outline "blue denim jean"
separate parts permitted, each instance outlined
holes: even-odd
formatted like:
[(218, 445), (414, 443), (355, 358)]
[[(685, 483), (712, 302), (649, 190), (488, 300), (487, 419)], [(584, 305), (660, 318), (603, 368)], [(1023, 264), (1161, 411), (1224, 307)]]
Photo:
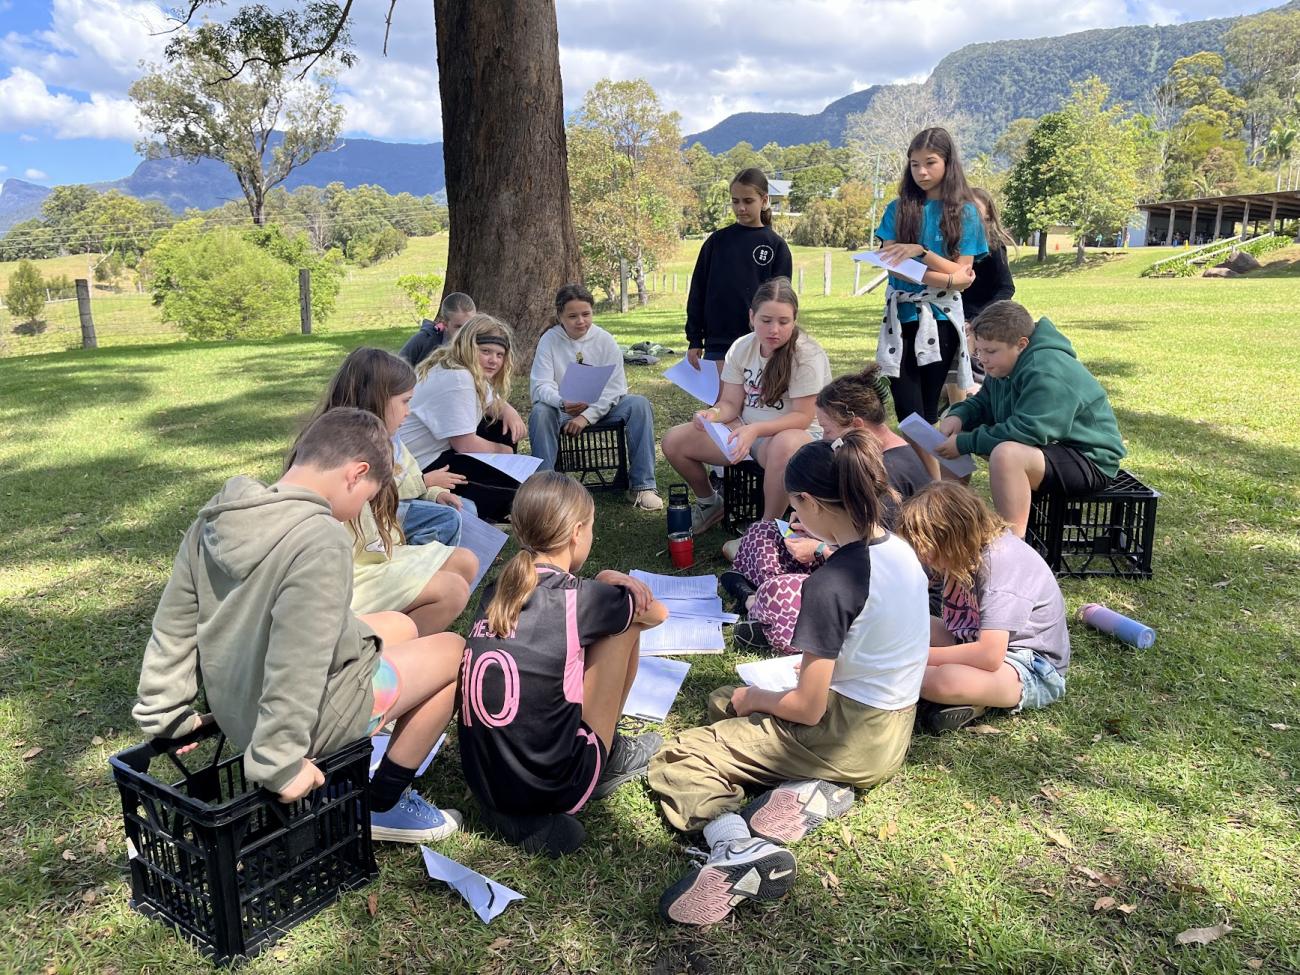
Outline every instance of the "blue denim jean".
[[(626, 424), (626, 436), (629, 458), (629, 479), (632, 491), (656, 490), (655, 471), (655, 440), (653, 414), (649, 401), (645, 397), (627, 393), (615, 404), (603, 419), (612, 421), (623, 420)], [(528, 418), (530, 448), (532, 455), (542, 459), (541, 470), (553, 469), (558, 450), (562, 425), (572, 418), (560, 410), (544, 403), (534, 402)]]
[(1065, 694), (1066, 680), (1050, 662), (1025, 648), (1013, 647), (1006, 652), (1005, 662), (1015, 670), (1020, 678), (1022, 691), (1020, 703), (1009, 712), (1017, 713), (1023, 709), (1035, 709), (1045, 707), (1061, 698)]
[[(454, 507), (423, 499), (412, 499), (398, 503), (398, 516), (407, 544), (420, 545), (435, 541), (453, 547), (459, 545), (461, 534), (461, 514)], [(462, 498), (462, 504), (466, 510), (474, 513), (473, 503)]]

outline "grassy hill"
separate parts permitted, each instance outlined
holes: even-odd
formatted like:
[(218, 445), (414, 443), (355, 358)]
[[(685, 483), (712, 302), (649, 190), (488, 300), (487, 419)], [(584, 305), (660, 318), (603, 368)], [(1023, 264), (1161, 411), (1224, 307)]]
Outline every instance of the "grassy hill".
[[(657, 896), (689, 863), (642, 788), (629, 786), (583, 815), (591, 838), (583, 851), (559, 864), (532, 859), (480, 833), (451, 747), (420, 783), (429, 796), (470, 813), (470, 829), (439, 848), (526, 895), (488, 927), (424, 873), (415, 849), (382, 847), (379, 880), (294, 931), (244, 971), (282, 975), (355, 972), (520, 973), (945, 972), (999, 975), (1300, 971), (1300, 911), (1295, 898), (1300, 797), (1300, 406), (1289, 390), (1299, 351), (1292, 278), (1154, 280), (1137, 277), (1156, 249), (1071, 268), (1069, 256), (1020, 270), (1020, 298), (1057, 322), (1110, 392), (1130, 454), (1124, 465), (1161, 492), (1152, 581), (1065, 581), (1069, 609), (1100, 600), (1157, 628), (1157, 646), (1142, 653), (1074, 625), (1068, 696), (1046, 711), (989, 722), (998, 734), (918, 738), (898, 778), (859, 799), (849, 816), (796, 846), (800, 879), (788, 900), (702, 931), (665, 928), (653, 915)], [(364, 342), (396, 348), (406, 333), (376, 326), (258, 343), (158, 343), (14, 358), (0, 366), (0, 855), (0, 970), (16, 972), (192, 972), (207, 968), (171, 931), (128, 910), (120, 806), (106, 771), (107, 755), (138, 740), (129, 715), (140, 657), (180, 533), (226, 477), (242, 472), (273, 479), (292, 435), (345, 351)], [(838, 374), (871, 358), (880, 297), (850, 298), (845, 255), (836, 255), (834, 296), (806, 295), (801, 321), (828, 349)], [(602, 496), (591, 567), (666, 569), (663, 519)], [(682, 294), (601, 321), (624, 342), (646, 337), (680, 345)], [(666, 726), (670, 732), (702, 721), (706, 694), (744, 657), (698, 657)], [(662, 378), (662, 365), (628, 369), (632, 389), (653, 399), (659, 432), (690, 414), (694, 404)], [(1175, 945), (1176, 933), (1226, 921), (1234, 930), (1210, 946)], [(718, 529), (696, 542), (702, 571), (718, 571)], [(390, 272), (380, 265), (350, 283), (360, 294)], [(821, 254), (797, 252), (812, 279)]]

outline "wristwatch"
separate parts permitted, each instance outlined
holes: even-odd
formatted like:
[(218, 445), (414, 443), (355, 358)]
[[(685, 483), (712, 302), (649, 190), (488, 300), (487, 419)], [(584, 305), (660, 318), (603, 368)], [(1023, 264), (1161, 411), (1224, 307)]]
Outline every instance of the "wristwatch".
[(929, 250), (922, 245), (922, 249), (916, 260), (922, 261), (929, 252)]

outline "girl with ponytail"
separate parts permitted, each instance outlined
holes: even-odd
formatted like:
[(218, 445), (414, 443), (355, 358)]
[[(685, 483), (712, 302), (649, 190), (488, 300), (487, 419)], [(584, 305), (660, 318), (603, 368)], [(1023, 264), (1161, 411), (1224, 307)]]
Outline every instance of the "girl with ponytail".
[[(649, 782), (669, 823), (682, 831), (702, 830), (710, 850), (706, 865), (687, 874), (661, 897), (660, 914), (680, 923), (707, 924), (722, 919), (739, 902), (780, 898), (794, 884), (795, 859), (783, 846), (852, 807), (855, 788), (870, 788), (892, 777), (906, 756), (927, 657), (929, 634), (926, 574), (908, 544), (882, 528), (879, 486), (885, 481), (878, 447), (868, 432), (853, 430), (832, 441), (822, 440), (801, 448), (784, 469), (787, 495), (806, 531), (838, 548), (804, 585), (801, 608), (791, 641), (803, 659), (785, 691), (725, 687), (714, 691), (709, 703), (713, 725), (688, 730), (666, 744), (650, 765)], [(769, 789), (745, 806), (746, 787), (765, 786)]]
[(557, 856), (578, 848), (586, 834), (574, 816), (592, 798), (600, 799), (623, 783), (641, 775), (663, 739), (655, 733), (625, 738), (615, 728), (638, 669), (640, 632), (661, 623), (668, 614), (645, 584), (613, 570), (602, 571), (591, 581), (575, 575), (591, 552), (595, 507), (587, 488), (564, 474), (552, 471), (535, 473), (517, 491), (510, 511), (519, 550), (484, 594), (479, 615), (470, 630), (463, 659), (459, 743), (465, 777), (493, 831), (530, 852)]

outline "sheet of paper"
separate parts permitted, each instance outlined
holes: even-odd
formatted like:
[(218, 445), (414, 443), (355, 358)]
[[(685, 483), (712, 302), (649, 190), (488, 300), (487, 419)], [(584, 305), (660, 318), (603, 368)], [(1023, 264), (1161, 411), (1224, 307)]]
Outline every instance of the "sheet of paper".
[(895, 265), (888, 264), (877, 251), (868, 251), (853, 255), (853, 260), (867, 263), (887, 271), (892, 274), (918, 284), (922, 284), (924, 275), (928, 269), (926, 265), (915, 259), (907, 258)]
[(741, 679), (748, 685), (771, 691), (787, 691), (798, 685), (798, 675), (794, 667), (802, 660), (801, 656), (792, 654), (754, 662), (738, 664), (736, 670)]
[[(391, 740), (391, 736), (386, 734), (378, 734), (371, 737), (372, 753), (369, 772), (373, 775), (385, 754)], [(444, 745), (446, 738), (445, 732), (437, 741), (429, 753), (417, 769), (416, 777), (422, 776)]]
[(638, 569), (634, 569), (628, 574), (649, 586), (656, 599), (682, 599), (717, 597), (718, 589), (717, 577), (711, 575), (679, 576), (653, 573)]
[(421, 845), (421, 850), (428, 875), (431, 879), (442, 881), (459, 893), (485, 923), (489, 923), (514, 901), (524, 899), (524, 895), (492, 880), (455, 861)]
[(975, 463), (969, 455), (960, 455), (956, 460), (950, 460), (936, 456), (935, 451), (946, 439), (938, 430), (926, 422), (919, 414), (913, 413), (899, 423), (899, 431), (936, 458), (940, 465), (958, 477), (970, 476), (975, 471)]
[(684, 358), (665, 371), (664, 375), (668, 380), (706, 405), (713, 406), (717, 401), (719, 393), (720, 375), (714, 363), (702, 360), (699, 369), (693, 368), (687, 359)]
[(724, 457), (734, 460), (738, 459), (735, 454), (736, 446), (729, 441), (732, 431), (724, 424), (713, 421), (702, 421), (705, 431), (721, 452)]
[(623, 709), (623, 714), (655, 721), (664, 721), (691, 666), (688, 662), (653, 656), (645, 656), (639, 661), (638, 672)]
[(687, 617), (676, 619), (671, 617), (662, 624), (646, 631), (641, 636), (640, 649), (642, 654), (655, 655), (665, 655), (700, 653), (721, 653), (724, 648), (721, 622)]
[(479, 570), (471, 586), (471, 593), (477, 588), (505, 544), (508, 535), (495, 526), (462, 509), (462, 530), (460, 546), (474, 552), (479, 562)]
[(735, 614), (724, 612), (721, 596), (682, 598), (666, 598), (659, 600), (668, 608), (671, 618), (682, 618), (689, 617), (719, 621), (725, 623), (735, 623), (739, 619)]
[(597, 366), (574, 362), (568, 367), (559, 385), (559, 394), (565, 402), (594, 404), (599, 400), (604, 389), (615, 369), (614, 364)]
[(779, 519), (775, 519), (776, 526), (783, 537), (791, 537), (794, 533), (789, 522)]
[(508, 453), (484, 453), (470, 452), (465, 455), (472, 457), (506, 474), (521, 483), (534, 473), (542, 462), (540, 458), (531, 455)]

